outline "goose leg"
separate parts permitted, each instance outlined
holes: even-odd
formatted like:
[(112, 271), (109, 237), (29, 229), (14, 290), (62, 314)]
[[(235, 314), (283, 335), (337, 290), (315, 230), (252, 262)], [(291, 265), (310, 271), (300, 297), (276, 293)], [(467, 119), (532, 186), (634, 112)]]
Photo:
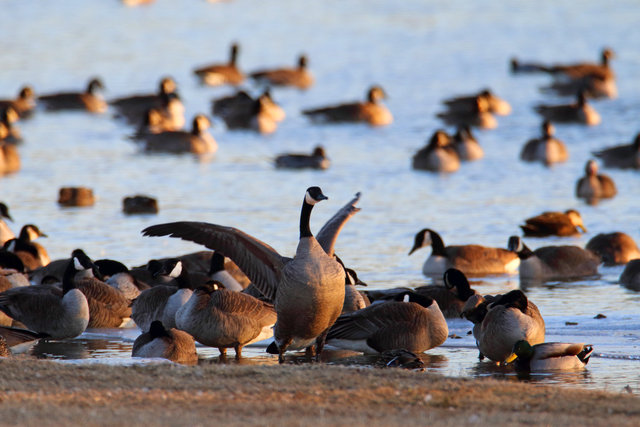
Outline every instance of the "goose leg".
[(226, 360), (226, 348), (218, 348), (218, 349), (220, 353), (220, 359), (222, 360)]
[(291, 343), (292, 342), (292, 338), (290, 338), (285, 340), (280, 344), (278, 345), (279, 355), (278, 359), (279, 363), (280, 364), (284, 363), (284, 354), (287, 348)]
[(315, 355), (314, 346), (312, 345), (305, 349), (305, 355), (308, 361), (310, 362)]
[(320, 361), (320, 356), (323, 350), (324, 344), (330, 328), (327, 328), (323, 333), (316, 338), (316, 361)]
[(242, 357), (241, 353), (242, 351), (242, 346), (240, 345), (234, 347), (235, 349), (236, 356), (235, 357), (236, 360), (240, 360)]

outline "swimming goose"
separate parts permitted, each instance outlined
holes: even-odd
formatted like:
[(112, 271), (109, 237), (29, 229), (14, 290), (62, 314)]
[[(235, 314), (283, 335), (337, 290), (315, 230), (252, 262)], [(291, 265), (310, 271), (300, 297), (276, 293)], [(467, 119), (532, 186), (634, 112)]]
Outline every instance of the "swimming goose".
[(15, 108), (11, 106), (6, 106), (2, 111), (0, 115), (0, 122), (4, 126), (4, 130), (2, 133), (2, 141), (6, 143), (13, 144), (20, 144), (23, 140), (20, 130), (15, 124), (19, 119), (19, 115)]
[(593, 350), (593, 346), (580, 343), (565, 343), (553, 342), (536, 344), (532, 346), (527, 340), (520, 340), (515, 343), (513, 349), (513, 355), (507, 360), (507, 364), (515, 360), (515, 366), (516, 370), (530, 372), (583, 369), (588, 362)]
[(437, 172), (454, 172), (458, 170), (460, 166), (460, 160), (456, 151), (452, 145), (450, 136), (442, 130), (437, 130), (430, 139), (427, 145), (418, 151), (412, 158), (412, 168), (420, 170), (425, 170)]
[(549, 120), (545, 120), (542, 125), (542, 137), (531, 139), (524, 145), (519, 157), (524, 161), (530, 162), (539, 161), (548, 166), (554, 163), (562, 162), (566, 162), (569, 156), (568, 151), (564, 143), (554, 137), (555, 129)]
[(581, 230), (585, 234), (587, 230), (578, 211), (570, 209), (563, 212), (543, 212), (543, 213), (525, 220), (525, 224), (519, 226), (523, 231), (525, 236), (535, 237), (558, 236), (571, 236), (579, 234)]
[(335, 347), (367, 353), (379, 353), (390, 350), (403, 349), (417, 353), (421, 353), (444, 343), (448, 334), (448, 326), (438, 305), (433, 299), (410, 291), (405, 291), (397, 296), (396, 300), (373, 305), (354, 312), (344, 314), (339, 317), (331, 328), (327, 337), (327, 344)]
[(340, 313), (343, 305), (345, 288), (345, 275), (343, 267), (329, 255), (312, 235), (309, 225), (310, 214), (315, 204), (327, 198), (318, 187), (309, 187), (305, 193), (300, 216), (300, 238), (294, 259), (283, 257), (272, 248), (259, 240), (235, 228), (198, 222), (180, 222), (156, 225), (143, 229), (143, 235), (176, 237), (202, 244), (211, 249), (222, 251), (236, 263), (263, 295), (273, 300), (277, 316), (274, 334), (280, 363), (284, 362), (284, 351), (306, 348), (310, 351), (315, 341), (317, 356), (321, 353), (328, 330)]
[(432, 252), (423, 265), (423, 274), (440, 276), (450, 268), (455, 268), (461, 271), (466, 275), (472, 275), (476, 276), (496, 274), (515, 273), (520, 262), (516, 255), (505, 249), (488, 247), (477, 245), (463, 245), (445, 246), (439, 234), (430, 229), (423, 229), (415, 235), (414, 244), (408, 255), (423, 247), (431, 246)]
[(636, 259), (628, 262), (619, 278), (620, 285), (621, 284), (628, 288), (636, 291), (640, 291), (640, 259)]
[(320, 122), (365, 122), (372, 126), (382, 126), (391, 124), (393, 120), (393, 116), (390, 112), (380, 101), (387, 97), (382, 87), (375, 85), (368, 90), (366, 102), (354, 102), (318, 108), (303, 110), (302, 114), (311, 118), (312, 120)]
[(117, 98), (109, 101), (109, 103), (116, 111), (116, 117), (123, 117), (130, 123), (135, 124), (139, 123), (144, 112), (152, 108), (161, 108), (163, 95), (175, 94), (177, 90), (177, 85), (175, 81), (172, 77), (167, 76), (162, 78), (158, 84), (158, 91), (155, 93), (150, 93), (138, 94)]
[(0, 100), (0, 110), (3, 110), (10, 105), (18, 114), (20, 118), (26, 118), (32, 115), (36, 105), (34, 90), (29, 86), (25, 86), (20, 89), (17, 97), (14, 99), (4, 99)]
[(272, 86), (292, 86), (301, 89), (307, 89), (314, 83), (314, 79), (307, 67), (308, 65), (308, 60), (306, 55), (300, 55), (298, 59), (298, 63), (296, 68), (282, 68), (258, 70), (249, 74), (249, 77), (259, 82), (265, 83)]
[(640, 250), (632, 237), (627, 234), (620, 232), (614, 232), (610, 233), (600, 233), (589, 240), (585, 248), (600, 257), (605, 266), (609, 266), (625, 264), (631, 260), (640, 258)]
[(4, 243), (8, 240), (15, 238), (15, 236), (11, 229), (8, 226), (4, 220), (6, 218), (13, 222), (13, 220), (10, 215), (8, 206), (4, 203), (0, 201), (0, 245), (4, 245)]
[(234, 347), (236, 355), (236, 359), (240, 359), (242, 348), (249, 344), (269, 338), (274, 334), (272, 328), (276, 321), (276, 313), (273, 306), (247, 294), (221, 289), (215, 281), (213, 283), (197, 288), (191, 297), (175, 314), (176, 326), (181, 330), (188, 332), (199, 342), (205, 345), (218, 348), (222, 356), (226, 356), (226, 349)]
[(238, 43), (234, 43), (231, 45), (229, 62), (225, 64), (215, 64), (197, 68), (193, 71), (205, 85), (215, 86), (227, 84), (234, 85), (238, 85), (243, 83), (245, 76), (236, 65), (239, 48)]
[(600, 198), (613, 198), (617, 193), (617, 189), (614, 182), (609, 176), (602, 174), (598, 174), (598, 165), (594, 160), (590, 160), (586, 163), (585, 170), (585, 176), (580, 178), (576, 184), (576, 197), (586, 199), (588, 203), (592, 204), (597, 202)]
[(311, 154), (291, 153), (279, 155), (275, 159), (275, 166), (278, 168), (301, 169), (305, 168), (316, 169), (321, 169), (323, 170), (329, 168), (330, 162), (326, 155), (324, 148), (321, 146), (316, 146)]
[(22, 323), (29, 329), (38, 333), (45, 334), (52, 339), (60, 339), (73, 338), (83, 333), (89, 322), (89, 305), (85, 296), (75, 285), (73, 278), (76, 272), (74, 265), (77, 261), (73, 259), (68, 262), (62, 285), (62, 290), (54, 286), (48, 285), (38, 285), (15, 288), (0, 293), (0, 310), (16, 320)]
[(20, 156), (16, 145), (2, 141), (2, 135), (8, 135), (8, 132), (5, 126), (0, 121), (0, 176), (5, 174), (14, 173), (20, 170), (21, 164)]
[(593, 276), (598, 274), (597, 268), (601, 261), (595, 254), (579, 247), (566, 245), (560, 246), (545, 246), (532, 251), (526, 246), (518, 236), (510, 236), (507, 247), (520, 258), (520, 278), (530, 280), (559, 280)]
[(534, 110), (546, 120), (553, 122), (564, 123), (578, 123), (591, 126), (600, 124), (601, 118), (599, 114), (591, 105), (587, 103), (584, 92), (578, 92), (576, 103), (557, 105), (544, 105), (542, 104), (534, 106)]
[(526, 297), (522, 290), (514, 290), (505, 294), (485, 297), (477, 294), (470, 297), (465, 304), (461, 315), (474, 323), (473, 333), (481, 358), (485, 357), (502, 364), (512, 353), (513, 347), (516, 342), (524, 339), (533, 344), (544, 343), (545, 331), (545, 323), (536, 305)]
[(497, 126), (497, 121), (490, 111), (489, 103), (488, 100), (482, 97), (476, 97), (471, 111), (462, 111), (448, 110), (435, 115), (449, 125), (456, 126), (472, 126), (484, 129), (495, 129)]
[(556, 64), (546, 67), (545, 71), (555, 75), (561, 75), (572, 80), (576, 80), (587, 77), (612, 78), (615, 76), (610, 66), (610, 60), (616, 56), (611, 48), (604, 48), (601, 53), (601, 59), (600, 63), (587, 62), (571, 64)]
[(38, 97), (38, 102), (45, 106), (48, 111), (68, 110), (85, 110), (94, 113), (104, 113), (107, 109), (107, 104), (97, 91), (105, 88), (100, 79), (92, 78), (89, 82), (84, 92), (69, 92), (57, 93), (46, 95), (42, 95)]
[(274, 101), (268, 88), (260, 96), (255, 99), (244, 91), (239, 91), (233, 95), (217, 99), (212, 102), (212, 107), (213, 115), (223, 119), (228, 129), (248, 129), (257, 131), (263, 134), (273, 133), (277, 128), (277, 124), (284, 119), (286, 115), (284, 110)]
[(511, 107), (508, 102), (492, 93), (489, 89), (484, 89), (476, 94), (445, 99), (442, 103), (445, 104), (450, 111), (463, 112), (471, 113), (475, 110), (476, 100), (479, 97), (486, 99), (488, 103), (489, 112), (498, 115), (505, 116), (511, 114)]
[(157, 320), (152, 322), (148, 331), (137, 337), (133, 344), (132, 351), (132, 357), (149, 358), (163, 358), (177, 363), (188, 364), (193, 364), (197, 363), (198, 357), (196, 350), (195, 342), (192, 336), (187, 333), (174, 328), (167, 328), (159, 321)]
[(600, 158), (606, 167), (640, 169), (640, 133), (638, 133), (631, 144), (620, 145), (608, 148), (591, 153), (596, 157)]
[(18, 238), (8, 240), (4, 245), (5, 249), (18, 255), (24, 264), (27, 270), (32, 270), (39, 267), (46, 266), (51, 261), (45, 248), (34, 240), (40, 237), (48, 237), (38, 227), (32, 224), (28, 224), (23, 226), (19, 234)]
[(10, 327), (0, 326), (0, 357), (9, 357), (12, 353), (10, 348), (25, 343), (32, 342), (44, 337), (43, 335), (33, 332), (28, 330)]
[(168, 131), (155, 134), (148, 134), (143, 136), (144, 150), (150, 152), (185, 153), (204, 154), (212, 154), (216, 152), (218, 147), (216, 141), (207, 130), (212, 125), (207, 117), (201, 114), (199, 114), (194, 117), (192, 124), (192, 129), (190, 132), (184, 131)]
[(470, 127), (466, 125), (459, 126), (451, 141), (453, 147), (462, 161), (474, 161), (483, 158), (484, 154), (482, 147), (478, 144), (477, 140), (472, 133)]

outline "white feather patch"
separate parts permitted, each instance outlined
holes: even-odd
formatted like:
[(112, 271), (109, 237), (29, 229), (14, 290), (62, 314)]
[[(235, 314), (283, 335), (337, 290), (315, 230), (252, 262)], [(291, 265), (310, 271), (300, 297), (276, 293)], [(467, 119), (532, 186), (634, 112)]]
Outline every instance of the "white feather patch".
[(179, 277), (182, 271), (182, 262), (180, 261), (178, 261), (169, 275), (171, 277), (175, 278)]

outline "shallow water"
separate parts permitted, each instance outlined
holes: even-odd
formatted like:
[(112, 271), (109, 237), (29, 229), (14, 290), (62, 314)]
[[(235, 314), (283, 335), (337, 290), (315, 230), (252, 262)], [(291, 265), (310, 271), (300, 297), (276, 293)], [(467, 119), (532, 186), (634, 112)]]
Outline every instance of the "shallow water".
[[(228, 132), (221, 122), (211, 131), (221, 147), (213, 160), (202, 162), (190, 156), (141, 155), (126, 137), (132, 130), (111, 117), (74, 113), (38, 113), (30, 120), (19, 123), (25, 142), (20, 148), (22, 171), (0, 179), (1, 199), (11, 207), (15, 231), (25, 223), (35, 223), (51, 237), (43, 242), (53, 259), (65, 257), (79, 246), (94, 258), (115, 258), (133, 267), (152, 258), (200, 250), (197, 245), (168, 238), (142, 238), (139, 230), (154, 223), (190, 219), (235, 226), (265, 241), (287, 256), (295, 252), (299, 207), (305, 187), (318, 184), (331, 199), (315, 208), (311, 222), (314, 231), (357, 191), (362, 191), (361, 210), (342, 231), (337, 252), (372, 289), (429, 284), (420, 271), (429, 249), (407, 257), (415, 232), (427, 226), (439, 232), (447, 244), (475, 243), (504, 247), (523, 219), (546, 210), (579, 209), (590, 232), (577, 238), (526, 240), (530, 247), (562, 243), (583, 245), (598, 232), (624, 231), (640, 242), (637, 208), (640, 193), (639, 172), (605, 170), (617, 183), (619, 195), (592, 207), (574, 198), (574, 185), (593, 149), (629, 142), (638, 130), (640, 33), (635, 30), (640, 11), (635, 1), (618, 1), (612, 6), (595, 1), (573, 2), (544, 1), (510, 7), (502, 2), (345, 1), (303, 2), (279, 0), (267, 2), (236, 1), (214, 4), (202, 1), (183, 4), (161, 0), (148, 7), (128, 8), (117, 2), (28, 2), (5, 0), (0, 29), (5, 41), (0, 95), (11, 97), (27, 82), (39, 93), (84, 88), (90, 76), (98, 75), (106, 82), (106, 99), (155, 90), (160, 77), (171, 74), (177, 81), (189, 120), (196, 112), (210, 113), (210, 100), (230, 93), (231, 89), (201, 87), (191, 72), (195, 66), (226, 60), (230, 42), (241, 42), (240, 65), (245, 70), (292, 63), (300, 52), (307, 52), (317, 83), (307, 91), (274, 88), (273, 95), (289, 115), (274, 135), (265, 137), (246, 132)], [(547, 323), (547, 341), (583, 341), (595, 345), (595, 353), (585, 373), (535, 376), (534, 381), (619, 391), (628, 385), (639, 392), (640, 295), (617, 284), (622, 267), (600, 268), (601, 278), (527, 288), (527, 295), (538, 305)], [(615, 48), (619, 98), (593, 102), (603, 119), (601, 126), (558, 125), (556, 134), (568, 145), (570, 161), (552, 168), (519, 162), (518, 155), (524, 142), (538, 134), (540, 122), (531, 107), (540, 102), (557, 103), (571, 100), (540, 94), (538, 87), (549, 82), (546, 76), (511, 76), (507, 67), (510, 56), (547, 61), (596, 60), (603, 45)], [(488, 86), (512, 103), (513, 115), (498, 118), (499, 129), (476, 132), (486, 157), (449, 176), (411, 171), (410, 157), (441, 124), (435, 116), (444, 97), (474, 92)], [(387, 103), (396, 121), (382, 130), (359, 125), (312, 126), (298, 111), (304, 108), (361, 98), (371, 83), (380, 83), (390, 96)], [(34, 352), (48, 357), (128, 363), (131, 344), (139, 330), (91, 331), (70, 342), (47, 344)], [(516, 377), (478, 361), (468, 321), (450, 321), (451, 332), (461, 337), (425, 354), (429, 369), (446, 375)], [(308, 151), (321, 142), (333, 161), (329, 171), (275, 171), (272, 158), (284, 151)], [(56, 205), (58, 188), (67, 185), (90, 185), (99, 199), (92, 208), (62, 209)], [(158, 197), (161, 212), (154, 216), (123, 216), (121, 198), (138, 192)], [(502, 292), (519, 287), (518, 277), (497, 277), (471, 283), (481, 293)], [(263, 346), (245, 350), (250, 359), (273, 364), (273, 358), (264, 358)], [(200, 347), (202, 358), (216, 358), (218, 351)], [(607, 318), (593, 319), (600, 312)]]

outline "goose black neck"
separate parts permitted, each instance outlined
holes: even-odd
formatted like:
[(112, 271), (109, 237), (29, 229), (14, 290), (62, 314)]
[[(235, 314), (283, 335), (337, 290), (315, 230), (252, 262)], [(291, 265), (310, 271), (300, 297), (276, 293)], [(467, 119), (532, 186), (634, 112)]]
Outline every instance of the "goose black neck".
[(303, 203), (300, 218), (300, 238), (311, 237), (313, 236), (310, 229), (310, 215), (313, 208), (313, 205), (306, 202), (306, 199)]
[(431, 241), (432, 251), (433, 255), (446, 256), (445, 246), (443, 241), (441, 237), (435, 232), (431, 232)]
[(517, 253), (518, 257), (522, 260), (527, 259), (534, 255), (534, 252), (523, 243), (522, 245), (522, 249), (518, 252)]
[(179, 276), (175, 279), (178, 285), (179, 290), (180, 289), (192, 289), (192, 284), (190, 275), (187, 270), (183, 267), (181, 272)]
[(62, 284), (63, 294), (65, 294), (69, 291), (76, 288), (74, 280), (77, 271), (76, 270), (74, 264), (74, 260), (72, 257), (65, 270), (63, 277)]
[(211, 275), (224, 270), (224, 255), (223, 255), (217, 251), (215, 251), (211, 258), (210, 268), (208, 274)]

